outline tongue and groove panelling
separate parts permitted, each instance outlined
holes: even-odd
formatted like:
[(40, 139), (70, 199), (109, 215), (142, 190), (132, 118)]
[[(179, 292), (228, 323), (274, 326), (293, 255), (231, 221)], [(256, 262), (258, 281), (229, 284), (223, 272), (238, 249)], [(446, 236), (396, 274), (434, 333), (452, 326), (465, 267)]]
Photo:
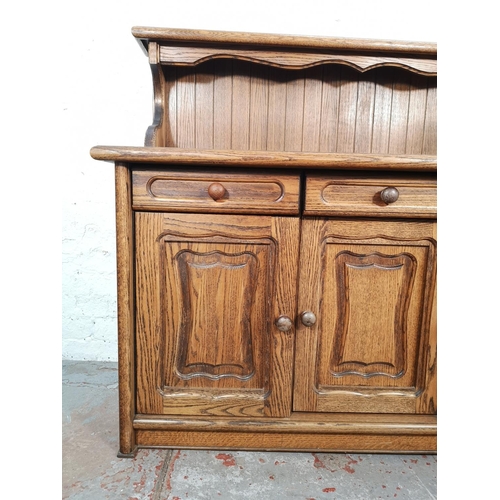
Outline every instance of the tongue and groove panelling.
[(165, 113), (159, 139), (164, 146), (181, 148), (354, 153), (436, 155), (436, 77), (420, 75), (397, 67), (379, 67), (362, 73), (346, 65), (326, 64), (293, 71), (239, 60), (221, 59), (205, 62), (194, 67), (162, 66)]

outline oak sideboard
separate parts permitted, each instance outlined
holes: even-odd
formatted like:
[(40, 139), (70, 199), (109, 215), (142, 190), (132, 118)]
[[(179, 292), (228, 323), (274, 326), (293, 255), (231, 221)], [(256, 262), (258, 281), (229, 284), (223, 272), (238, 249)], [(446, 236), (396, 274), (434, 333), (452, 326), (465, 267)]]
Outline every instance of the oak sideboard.
[(146, 53), (152, 73), (155, 112), (142, 147), (95, 146), (91, 151), (92, 158), (115, 163), (116, 201), (120, 456), (133, 456), (139, 447), (317, 451), (435, 453), (437, 424), (436, 353), (436, 258), (437, 254), (436, 113), (437, 49), (434, 43), (384, 41), (138, 27), (131, 30)]

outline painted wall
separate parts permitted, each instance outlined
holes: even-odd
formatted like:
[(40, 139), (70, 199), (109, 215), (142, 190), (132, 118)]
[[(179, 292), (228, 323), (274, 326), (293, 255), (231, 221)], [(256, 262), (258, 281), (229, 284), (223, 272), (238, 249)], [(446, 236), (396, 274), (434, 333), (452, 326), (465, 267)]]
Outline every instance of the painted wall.
[[(58, 90), (53, 96), (59, 126), (57, 136), (58, 154), (52, 159), (62, 178), (62, 355), (64, 359), (116, 361), (117, 357), (114, 216), (114, 174), (112, 164), (92, 160), (88, 152), (93, 145), (143, 145), (144, 134), (152, 118), (152, 84), (147, 59), (129, 30), (133, 25), (310, 35), (425, 41), (437, 41), (437, 23), (432, 11), (436, 2), (426, 1), (421, 2), (341, 0), (319, 1), (223, 0), (159, 1), (88, 0), (80, 9), (71, 2), (61, 3), (60, 19), (64, 19), (63, 34), (55, 36), (66, 41), (56, 45), (56, 70)], [(39, 66), (38, 79), (49, 78)]]

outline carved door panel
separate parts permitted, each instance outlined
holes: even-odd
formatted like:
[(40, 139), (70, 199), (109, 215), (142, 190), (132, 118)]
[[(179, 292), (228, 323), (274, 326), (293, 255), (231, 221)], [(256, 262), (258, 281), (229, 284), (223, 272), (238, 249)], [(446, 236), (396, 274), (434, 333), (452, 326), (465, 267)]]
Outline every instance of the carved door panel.
[(282, 332), (275, 327), (275, 320), (282, 315), (293, 316), (296, 306), (296, 289), (299, 233), (299, 219), (287, 217), (149, 213), (138, 212), (136, 216), (137, 316), (136, 320), (137, 382), (137, 413), (185, 415), (286, 416), (291, 413), (291, 397), (294, 331)]
[(300, 266), (299, 312), (312, 310), (317, 316), (316, 324), (309, 327), (300, 324), (297, 328), (294, 409), (298, 411), (401, 413), (436, 413), (435, 363), (436, 356), (435, 279), (436, 249), (435, 224), (423, 222), (354, 221), (311, 219), (303, 221)]

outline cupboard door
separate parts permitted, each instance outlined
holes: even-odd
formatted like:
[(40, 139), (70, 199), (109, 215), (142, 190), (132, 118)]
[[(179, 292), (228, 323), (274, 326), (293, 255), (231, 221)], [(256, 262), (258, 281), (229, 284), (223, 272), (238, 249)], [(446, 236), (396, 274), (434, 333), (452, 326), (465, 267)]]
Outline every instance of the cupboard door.
[(259, 216), (147, 213), (139, 212), (135, 214), (136, 232), (136, 271), (137, 293), (136, 339), (137, 365), (137, 412), (147, 414), (258, 416), (288, 416), (291, 411), (291, 387), (295, 327), (284, 333), (275, 326), (276, 319), (284, 315), (292, 317), (295, 310), (299, 231), (299, 218)]
[(436, 226), (431, 222), (351, 221), (320, 219), (308, 219), (303, 222), (301, 246), (298, 311), (312, 311), (318, 319), (312, 326), (297, 325), (294, 410), (301, 411), (388, 413), (436, 413), (436, 320), (435, 316)]

